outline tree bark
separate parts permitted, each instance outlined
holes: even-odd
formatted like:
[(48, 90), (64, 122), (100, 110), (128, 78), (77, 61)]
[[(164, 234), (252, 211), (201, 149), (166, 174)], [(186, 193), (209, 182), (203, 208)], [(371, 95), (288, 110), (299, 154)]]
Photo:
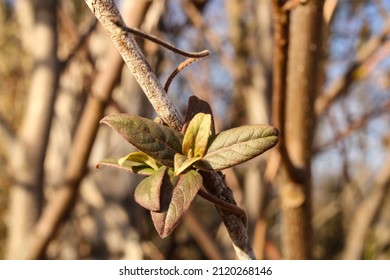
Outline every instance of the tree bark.
[(111, 39), (119, 51), (123, 59), (127, 65), (152, 104), (154, 108), (159, 114), (160, 118), (166, 123), (171, 125), (174, 129), (181, 130), (182, 122), (178, 112), (171, 102), (150, 66), (146, 61), (136, 42), (131, 34), (122, 30), (119, 25), (124, 25), (122, 17), (113, 1), (96, 1), (86, 0), (86, 2), (97, 18), (102, 24)]
[(314, 107), (314, 101), (319, 88), (319, 82), (321, 44), (323, 0), (313, 0), (303, 5), (299, 5), (291, 10), (289, 37), (288, 58), (285, 118), (284, 133), (286, 153), (282, 160), (290, 161), (294, 169), (287, 170), (285, 180), (282, 184), (280, 191), (282, 212), (282, 250), (285, 259), (310, 259), (312, 254), (311, 241), (311, 149), (315, 122)]

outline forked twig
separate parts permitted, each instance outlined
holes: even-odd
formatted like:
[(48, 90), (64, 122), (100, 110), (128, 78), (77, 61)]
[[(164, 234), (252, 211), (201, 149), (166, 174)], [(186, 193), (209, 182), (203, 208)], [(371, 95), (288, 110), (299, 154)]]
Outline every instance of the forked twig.
[(171, 74), (168, 78), (165, 84), (164, 88), (165, 92), (168, 92), (169, 87), (171, 83), (178, 73), (191, 64), (196, 61), (209, 55), (211, 51), (205, 50), (198, 52), (191, 52), (185, 51), (176, 47), (169, 43), (168, 43), (161, 39), (152, 35), (146, 33), (136, 28), (129, 27), (125, 25), (121, 22), (116, 19), (112, 21), (124, 30), (136, 36), (138, 36), (151, 41), (168, 49), (180, 55), (184, 56), (188, 58), (179, 65)]

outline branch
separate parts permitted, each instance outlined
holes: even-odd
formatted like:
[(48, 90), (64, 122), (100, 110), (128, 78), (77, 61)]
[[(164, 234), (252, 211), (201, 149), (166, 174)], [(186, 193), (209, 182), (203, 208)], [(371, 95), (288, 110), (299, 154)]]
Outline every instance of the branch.
[(367, 235), (375, 218), (379, 212), (390, 186), (390, 158), (389, 158), (373, 182), (371, 190), (365, 199), (360, 204), (354, 212), (347, 235), (345, 248), (342, 254), (342, 259), (361, 259)]
[[(238, 259), (256, 259), (253, 250), (249, 242), (249, 238), (247, 234), (245, 223), (242, 219), (241, 215), (233, 213), (229, 211), (216, 207), (217, 210), (221, 216), (224, 223), (228, 231), (230, 237), (233, 243), (234, 248)], [(204, 186), (208, 192), (214, 196), (231, 204), (236, 205), (232, 192), (226, 185), (223, 178), (222, 174), (219, 172), (213, 172), (199, 171), (202, 176), (203, 180)]]
[(222, 254), (217, 246), (215, 241), (208, 230), (204, 227), (197, 217), (196, 213), (190, 209), (186, 213), (184, 220), (185, 223), (188, 228), (190, 233), (196, 241), (203, 251), (203, 252), (209, 259), (214, 260), (220, 260), (224, 258)]
[(211, 53), (207, 50), (199, 52), (190, 52), (182, 50), (156, 37), (145, 33), (137, 28), (132, 28), (122, 25), (122, 23), (115, 21), (115, 22), (120, 28), (129, 32), (136, 36), (138, 36), (151, 41), (164, 47), (172, 51), (173, 52), (183, 56), (189, 57), (179, 65), (171, 74), (168, 78), (166, 82), (164, 87), (164, 91), (167, 92), (171, 83), (178, 73), (191, 64), (196, 61), (209, 55)]
[(390, 111), (390, 100), (385, 103), (379, 108), (377, 108), (363, 115), (356, 120), (352, 122), (343, 130), (337, 133), (333, 138), (317, 147), (313, 148), (313, 153), (316, 153), (321, 152), (332, 146), (336, 143), (346, 138), (355, 131), (365, 126), (369, 121), (386, 113)]
[(96, 19), (92, 21), (92, 22), (88, 27), (86, 31), (82, 34), (81, 34), (77, 43), (69, 53), (67, 57), (62, 61), (61, 62), (61, 70), (63, 71), (69, 64), (75, 56), (79, 50), (83, 47), (90, 36), (95, 29), (97, 25), (97, 21)]
[(247, 218), (245, 211), (241, 209), (241, 208), (234, 204), (229, 203), (222, 200), (215, 196), (211, 195), (203, 190), (201, 188), (198, 193), (201, 197), (208, 201), (212, 203), (217, 207), (221, 208), (232, 213), (239, 215), (242, 219), (246, 226)]
[(168, 78), (165, 84), (164, 89), (167, 93), (171, 83), (178, 73), (191, 64), (196, 61), (200, 59), (201, 58), (189, 58), (187, 59), (177, 66), (176, 70), (175, 68), (174, 70)]
[[(1, 114), (0, 115), (0, 130), (1, 140), (3, 141), (2, 144), (5, 147), (11, 147), (12, 143), (14, 143), (14, 142), (16, 138), (16, 132), (12, 126), (5, 117)], [(7, 158), (8, 157), (11, 155), (7, 154)]]
[(286, 120), (286, 103), (287, 81), (288, 50), (289, 30), (290, 14), (281, 7), (278, 0), (273, 0), (274, 18), (275, 33), (274, 38), (275, 49), (274, 50), (274, 60), (273, 65), (274, 69), (273, 76), (273, 86), (272, 115), (273, 125), (278, 128), (280, 131), (278, 148), (289, 177), (299, 182), (303, 181), (304, 176), (303, 171), (294, 166), (291, 159), (286, 146), (286, 141), (285, 134), (286, 130), (285, 126)]
[(330, 106), (333, 102), (345, 94), (350, 86), (354, 80), (354, 75), (355, 71), (363, 65), (377, 50), (387, 39), (390, 33), (390, 19), (385, 24), (385, 25), (382, 31), (376, 36), (370, 39), (358, 52), (356, 56), (356, 60), (351, 64), (344, 75), (334, 81), (324, 93), (316, 100), (315, 105), (315, 112), (317, 116), (318, 116), (325, 112)]
[(219, 58), (226, 69), (228, 69), (233, 76), (236, 77), (239, 75), (238, 70), (235, 64), (235, 61), (224, 52), (222, 47), (224, 45), (218, 36), (212, 29), (208, 27), (203, 18), (201, 14), (192, 1), (186, 0), (182, 0), (181, 3), (183, 10), (186, 14), (188, 18), (195, 27), (200, 30), (203, 35), (216, 53), (217, 53)]
[[(281, 238), (284, 257), (288, 259), (310, 259), (312, 254), (311, 231), (311, 150), (315, 120), (313, 112), (313, 105), (316, 94), (320, 70), (319, 61), (322, 37), (321, 33), (323, 20), (322, 16), (323, 0), (310, 1), (305, 5), (298, 6), (291, 11), (291, 23), (286, 25), (282, 18), (276, 24), (283, 25), (283, 36), (287, 33), (289, 38), (283, 37), (283, 41), (289, 39), (287, 76), (278, 74), (279, 83), (284, 91), (280, 90), (280, 94), (285, 95), (278, 101), (285, 106), (279, 106), (280, 120), (284, 134), (281, 147), (287, 151), (281, 150), (282, 161), (288, 174), (282, 179), (279, 192), (280, 196), (282, 217), (281, 222), (283, 233)], [(278, 16), (278, 1), (274, 1), (274, 8)], [(285, 60), (280, 67), (285, 71)], [(277, 48), (282, 47), (277, 44), (287, 42), (276, 42)], [(281, 40), (277, 36), (275, 40)], [(286, 160), (291, 161), (286, 164)]]
[[(94, 0), (85, 0), (92, 11), (99, 20), (113, 42), (116, 46), (124, 60), (145, 93), (149, 100), (161, 119), (172, 128), (180, 131), (182, 127), (183, 123), (176, 109), (168, 98), (166, 93), (153, 72), (131, 34), (121, 28), (124, 24), (121, 16), (113, 0), (100, 1)], [(225, 210), (217, 208), (228, 231), (238, 258), (241, 259), (255, 259), (255, 257), (248, 238), (245, 225), (240, 216)], [(208, 192), (229, 203), (236, 204), (233, 196), (230, 190), (226, 185), (220, 173), (203, 172), (204, 185)]]
[(179, 131), (183, 124), (178, 112), (169, 99), (166, 93), (142, 53), (132, 35), (122, 28), (126, 25), (125, 24), (122, 17), (113, 0), (102, 1), (92, 0), (84, 0), (100, 22), (110, 38), (114, 43), (126, 64), (132, 73), (154, 108), (162, 120), (173, 128)]
[(136, 28), (132, 28), (124, 25), (123, 26), (121, 22), (118, 22), (114, 20), (114, 21), (121, 29), (129, 32), (136, 36), (138, 36), (151, 41), (164, 47), (178, 54), (186, 57), (195, 58), (203, 58), (209, 55), (210, 51), (206, 50), (199, 52), (190, 52), (182, 50), (158, 38), (154, 36), (147, 34), (140, 30)]
[(289, 0), (281, 7), (282, 11), (286, 11), (284, 12), (290, 11), (295, 8), (299, 5), (303, 5), (307, 3), (310, 0)]

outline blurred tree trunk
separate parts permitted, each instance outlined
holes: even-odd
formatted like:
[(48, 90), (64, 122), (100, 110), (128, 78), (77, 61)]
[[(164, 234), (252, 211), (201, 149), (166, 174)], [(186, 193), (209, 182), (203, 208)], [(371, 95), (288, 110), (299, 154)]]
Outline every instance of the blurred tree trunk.
[[(71, 210), (76, 197), (79, 184), (86, 172), (88, 159), (96, 133), (106, 105), (110, 99), (112, 91), (119, 80), (123, 61), (114, 46), (107, 59), (107, 69), (103, 69), (96, 79), (93, 89), (93, 94), (90, 95), (81, 120), (78, 124), (72, 148), (66, 148), (74, 131), (65, 131), (66, 139), (61, 139), (65, 132), (56, 135), (57, 130), (52, 130), (52, 124), (55, 97), (58, 93), (59, 77), (57, 15), (57, 0), (35, 1), (19, 0), (16, 4), (17, 14), (23, 28), (23, 44), (32, 53), (35, 64), (33, 70), (30, 88), (24, 116), (13, 149), (10, 153), (10, 157), (12, 168), (11, 173), (15, 174), (14, 183), (10, 192), (10, 217), (6, 257), (10, 259), (29, 258), (42, 258), (45, 249), (65, 215)], [(70, 62), (67, 67), (74, 67), (67, 74), (79, 67), (78, 79), (72, 79), (72, 74), (61, 76), (63, 91), (72, 90), (76, 92), (82, 90), (82, 76), (84, 72), (80, 67), (84, 67), (86, 63), (76, 64)], [(139, 26), (143, 19), (151, 1), (140, 1), (131, 6), (131, 12), (126, 13), (129, 17), (128, 24), (134, 26)], [(47, 178), (50, 184), (60, 184), (59, 190), (52, 195), (46, 207), (42, 209), (44, 178), (48, 175), (58, 176), (59, 180)], [(69, 100), (58, 105), (62, 113), (67, 114), (76, 108), (80, 100)], [(59, 138), (62, 145), (58, 146), (56, 142), (52, 149), (57, 145), (57, 154), (46, 159), (50, 133), (52, 142)], [(66, 122), (65, 128), (73, 130), (78, 117), (77, 113), (60, 120)], [(53, 166), (48, 166), (44, 171), (44, 163), (49, 160), (46, 164), (56, 160), (68, 163), (65, 169), (58, 162)]]
[(290, 15), (287, 78), (285, 108), (284, 131), (282, 131), (285, 143), (286, 153), (281, 156), (286, 171), (282, 180), (280, 190), (282, 213), (282, 248), (284, 259), (310, 259), (312, 254), (311, 239), (311, 151), (315, 118), (313, 110), (313, 104), (319, 88), (320, 58), (322, 35), (322, 21), (323, 0), (314, 0), (293, 8)]
[[(99, 122), (103, 116), (106, 107), (111, 99), (112, 93), (119, 80), (120, 75), (122, 71), (123, 61), (116, 48), (113, 45), (105, 59), (105, 65), (97, 75), (93, 85), (75, 134), (74, 140), (65, 171), (64, 178), (55, 194), (51, 198), (44, 209), (32, 232), (28, 241), (28, 246), (23, 255), (24, 258), (33, 259), (42, 258), (47, 246), (66, 216), (72, 209), (76, 200), (81, 182), (86, 173), (88, 161), (99, 127)], [(131, 15), (134, 15), (127, 24), (134, 26), (139, 26), (143, 20), (146, 12), (151, 2), (149, 1), (132, 2)]]
[[(41, 1), (35, 1), (25, 10), (33, 12), (33, 15), (27, 15), (35, 20), (29, 36), (33, 35), (34, 43), (30, 45), (35, 64), (31, 76), (31, 83), (27, 97), (25, 113), (11, 156), (12, 174), (14, 174), (14, 183), (10, 192), (10, 214), (12, 218), (9, 223), (7, 257), (13, 259), (18, 257), (24, 249), (24, 243), (39, 215), (41, 209), (42, 195), (43, 169), (50, 128), (52, 119), (55, 96), (58, 84), (57, 34), (56, 25), (56, 0), (45, 0)], [(22, 1), (26, 5), (30, 4)]]

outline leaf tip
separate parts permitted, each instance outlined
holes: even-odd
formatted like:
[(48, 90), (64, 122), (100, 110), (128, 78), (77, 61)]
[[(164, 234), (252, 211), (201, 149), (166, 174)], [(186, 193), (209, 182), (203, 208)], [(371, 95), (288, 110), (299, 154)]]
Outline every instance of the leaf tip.
[(107, 119), (109, 116), (107, 116), (103, 117), (100, 121), (99, 124), (108, 124)]
[(107, 115), (102, 118), (99, 123), (101, 124), (105, 124), (110, 126), (117, 121), (124, 115), (126, 114), (110, 114), (112, 115)]

